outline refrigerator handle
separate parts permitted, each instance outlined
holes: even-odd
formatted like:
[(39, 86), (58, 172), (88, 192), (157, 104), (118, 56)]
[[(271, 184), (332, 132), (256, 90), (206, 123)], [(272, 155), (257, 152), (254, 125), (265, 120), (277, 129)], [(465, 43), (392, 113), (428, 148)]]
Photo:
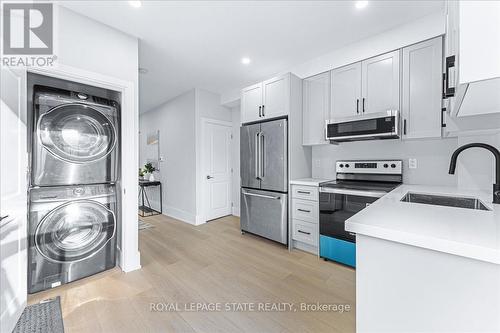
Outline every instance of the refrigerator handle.
[(246, 196), (250, 196), (262, 198), (269, 199), (279, 200), (282, 198), (278, 196), (272, 196), (260, 194), (247, 192), (243, 192), (244, 195)]
[(257, 179), (261, 179), (259, 178), (260, 172), (259, 174), (260, 161), (259, 142), (260, 142), (259, 138), (260, 132), (257, 132), (255, 136), (255, 147), (254, 151), (255, 167), (255, 178)]
[(259, 172), (260, 179), (263, 179), (265, 175), (264, 174), (264, 158), (265, 140), (264, 142), (265, 137), (263, 133), (261, 131), (260, 134), (259, 138), (260, 160), (260, 174)]

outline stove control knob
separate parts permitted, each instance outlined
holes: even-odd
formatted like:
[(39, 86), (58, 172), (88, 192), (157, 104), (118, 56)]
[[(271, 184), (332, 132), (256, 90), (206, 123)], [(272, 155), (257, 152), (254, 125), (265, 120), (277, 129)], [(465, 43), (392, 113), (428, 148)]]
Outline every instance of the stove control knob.
[(394, 164), (391, 164), (391, 168), (396, 168), (396, 164), (392, 163)]
[(388, 168), (390, 166), (388, 164), (384, 164), (383, 166), (384, 168)]
[(348, 168), (349, 168), (349, 164), (346, 164), (345, 167)]
[(339, 167), (342, 168), (345, 166), (342, 164), (340, 164)]

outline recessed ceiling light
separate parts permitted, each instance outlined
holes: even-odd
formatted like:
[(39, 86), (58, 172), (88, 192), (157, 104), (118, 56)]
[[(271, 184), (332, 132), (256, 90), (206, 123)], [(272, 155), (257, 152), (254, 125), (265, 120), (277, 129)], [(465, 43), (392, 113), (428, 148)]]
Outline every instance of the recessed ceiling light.
[(135, 7), (133, 8), (138, 8), (142, 6), (142, 2), (140, 1), (129, 1), (130, 6)]
[(251, 60), (251, 59), (247, 57), (243, 57), (241, 60), (241, 63), (245, 65), (246, 65), (250, 64)]
[(355, 3), (355, 7), (358, 9), (362, 9), (368, 6), (368, 1), (356, 1)]

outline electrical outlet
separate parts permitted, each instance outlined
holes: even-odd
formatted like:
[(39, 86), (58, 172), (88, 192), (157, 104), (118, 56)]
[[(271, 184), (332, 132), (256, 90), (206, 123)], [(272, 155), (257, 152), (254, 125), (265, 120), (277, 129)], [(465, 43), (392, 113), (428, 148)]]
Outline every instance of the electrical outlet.
[(409, 161), (409, 168), (412, 169), (417, 169), (417, 159), (413, 158), (410, 158)]

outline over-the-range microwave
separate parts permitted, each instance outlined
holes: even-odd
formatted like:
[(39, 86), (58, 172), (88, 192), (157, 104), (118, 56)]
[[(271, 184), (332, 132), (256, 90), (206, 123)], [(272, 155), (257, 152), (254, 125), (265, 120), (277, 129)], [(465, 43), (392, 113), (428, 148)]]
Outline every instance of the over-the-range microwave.
[(338, 142), (342, 142), (364, 140), (387, 139), (392, 139), (399, 138), (400, 132), (400, 127), (399, 110), (389, 110), (384, 112), (379, 112), (349, 117), (337, 118), (327, 121), (325, 129), (326, 139), (333, 143)]

